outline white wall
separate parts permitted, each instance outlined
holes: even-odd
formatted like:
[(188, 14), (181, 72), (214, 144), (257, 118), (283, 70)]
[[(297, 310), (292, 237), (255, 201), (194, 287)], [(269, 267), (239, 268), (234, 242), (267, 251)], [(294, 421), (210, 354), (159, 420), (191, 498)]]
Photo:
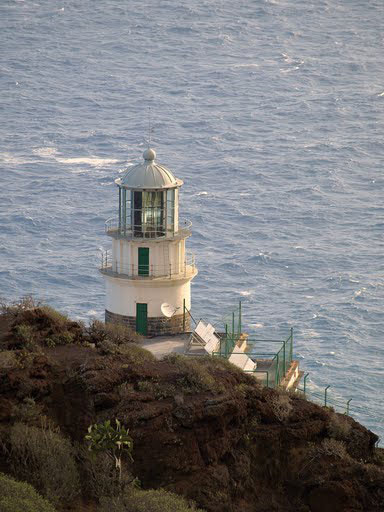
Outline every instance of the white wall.
[(147, 240), (141, 241), (128, 241), (120, 239), (113, 239), (112, 245), (111, 260), (113, 270), (119, 273), (125, 273), (129, 275), (137, 274), (138, 262), (138, 247), (149, 247), (149, 265), (150, 275), (161, 275), (168, 274), (171, 269), (172, 274), (176, 273), (180, 273), (184, 271), (185, 254), (185, 239), (173, 241), (164, 240), (160, 241)]
[(179, 314), (183, 313), (183, 299), (185, 299), (187, 308), (190, 309), (191, 305), (191, 293), (190, 280), (180, 280), (176, 281), (172, 280), (153, 283), (155, 282), (136, 280), (128, 280), (121, 278), (113, 278), (109, 276), (104, 276), (106, 285), (106, 309), (110, 312), (128, 316), (136, 317), (136, 303), (144, 303), (148, 304), (148, 317), (158, 317), (162, 316), (161, 309), (161, 305), (166, 302), (176, 307), (180, 307)]

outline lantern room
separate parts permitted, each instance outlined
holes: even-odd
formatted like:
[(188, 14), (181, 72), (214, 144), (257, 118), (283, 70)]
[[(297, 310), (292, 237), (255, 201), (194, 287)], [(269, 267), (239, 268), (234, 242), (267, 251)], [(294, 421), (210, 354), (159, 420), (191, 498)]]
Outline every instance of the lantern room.
[(167, 168), (155, 162), (156, 152), (149, 148), (143, 152), (144, 162), (128, 169), (123, 176), (115, 181), (119, 188), (119, 205), (118, 228), (120, 235), (136, 238), (150, 238), (173, 237), (178, 230), (178, 189), (183, 184), (182, 180), (177, 179)]

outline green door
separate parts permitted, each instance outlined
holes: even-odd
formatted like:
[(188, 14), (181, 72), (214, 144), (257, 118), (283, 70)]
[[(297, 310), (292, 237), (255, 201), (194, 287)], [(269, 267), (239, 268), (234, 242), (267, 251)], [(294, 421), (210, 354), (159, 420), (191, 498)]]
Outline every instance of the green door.
[(138, 249), (138, 275), (147, 276), (149, 275), (149, 248), (145, 248), (141, 247), (139, 248)]
[(146, 335), (147, 335), (147, 304), (140, 303), (136, 303), (136, 330), (139, 334)]

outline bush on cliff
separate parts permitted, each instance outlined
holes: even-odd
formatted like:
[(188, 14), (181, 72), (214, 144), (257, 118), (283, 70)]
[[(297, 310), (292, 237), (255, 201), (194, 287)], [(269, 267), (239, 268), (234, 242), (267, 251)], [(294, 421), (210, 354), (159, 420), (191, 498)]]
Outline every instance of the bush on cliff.
[(40, 496), (32, 486), (23, 482), (19, 482), (5, 475), (0, 473), (0, 512), (55, 512), (55, 510), (51, 504)]
[(192, 393), (201, 391), (218, 392), (222, 392), (224, 389), (222, 383), (215, 379), (213, 375), (210, 367), (212, 359), (208, 357), (200, 357), (198, 358), (171, 353), (162, 359), (172, 364), (179, 373), (177, 380), (180, 387), (187, 393)]
[(54, 503), (71, 500), (80, 493), (80, 483), (72, 446), (69, 440), (50, 429), (42, 429), (20, 423), (17, 423), (11, 427), (10, 436), (10, 459), (12, 471), (15, 476), (30, 483), (35, 487), (46, 497)]
[(197, 509), (193, 504), (189, 504), (184, 498), (164, 490), (132, 490), (123, 496), (115, 498), (109, 498), (101, 500), (101, 506), (98, 512), (203, 512), (203, 509)]
[(104, 342), (107, 341), (115, 345), (122, 345), (128, 343), (132, 343), (139, 342), (142, 338), (140, 335), (127, 326), (115, 323), (104, 323), (98, 320), (92, 321), (87, 330), (88, 335), (91, 342), (98, 346)]

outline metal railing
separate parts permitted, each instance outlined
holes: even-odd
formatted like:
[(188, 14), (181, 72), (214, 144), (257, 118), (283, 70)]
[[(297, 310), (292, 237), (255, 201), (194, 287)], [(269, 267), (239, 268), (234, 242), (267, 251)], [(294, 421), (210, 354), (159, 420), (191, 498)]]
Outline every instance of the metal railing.
[(192, 222), (188, 220), (179, 220), (177, 232), (174, 227), (170, 228), (160, 224), (158, 225), (152, 223), (130, 224), (125, 225), (119, 224), (119, 218), (110, 218), (105, 223), (105, 231), (108, 235), (120, 238), (130, 238), (128, 239), (136, 238), (140, 239), (145, 238), (162, 238), (178, 236), (186, 236), (192, 233), (191, 232)]
[(242, 305), (240, 300), (239, 305), (235, 310), (228, 314), (223, 318), (224, 330), (220, 343), (220, 354), (226, 357), (229, 357), (241, 335), (242, 327)]
[(306, 373), (303, 380), (303, 385), (297, 387), (297, 390), (303, 394), (305, 398), (317, 404), (334, 409), (335, 412), (342, 413), (350, 416), (351, 402), (354, 400), (350, 397), (347, 401), (340, 396), (336, 396), (332, 393), (332, 389), (331, 385), (327, 385), (323, 390), (321, 389), (316, 390), (308, 388), (307, 379), (310, 373)]
[(186, 253), (185, 261), (174, 264), (159, 265), (145, 264), (123, 264), (119, 261), (111, 259), (108, 250), (102, 253), (100, 269), (103, 274), (132, 278), (135, 279), (162, 278), (180, 278), (192, 276), (196, 271), (195, 256), (191, 253)]
[[(213, 353), (214, 356), (229, 358), (233, 354), (245, 354), (254, 361), (257, 361), (258, 365), (255, 370), (248, 370), (245, 372), (250, 373), (262, 381), (263, 385), (274, 388), (279, 387), (286, 374), (290, 367), (293, 360), (293, 329), (291, 329), (290, 334), (285, 340), (247, 338), (247, 344), (253, 348), (244, 352), (233, 352), (237, 337), (232, 335), (233, 333), (237, 334), (238, 330), (231, 327), (230, 332), (231, 336), (224, 335), (220, 344), (220, 348), (218, 352)], [(277, 352), (257, 352), (257, 345), (265, 345), (269, 347), (276, 343), (282, 344)], [(241, 309), (239, 317), (241, 318)], [(234, 319), (234, 325), (236, 324)], [(241, 324), (241, 320), (238, 322)]]

